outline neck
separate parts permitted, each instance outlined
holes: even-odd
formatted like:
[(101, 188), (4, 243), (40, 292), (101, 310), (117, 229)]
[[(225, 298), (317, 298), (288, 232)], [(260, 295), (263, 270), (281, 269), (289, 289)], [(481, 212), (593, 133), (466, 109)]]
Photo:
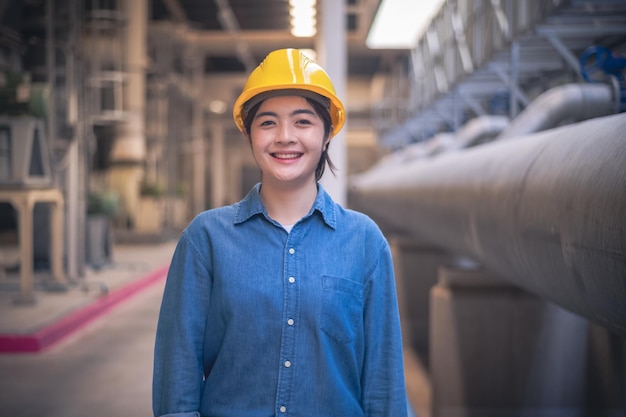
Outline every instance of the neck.
[(270, 217), (283, 225), (287, 225), (294, 224), (309, 212), (317, 196), (317, 183), (314, 181), (303, 186), (295, 188), (275, 187), (270, 184), (263, 183), (260, 191), (261, 199)]

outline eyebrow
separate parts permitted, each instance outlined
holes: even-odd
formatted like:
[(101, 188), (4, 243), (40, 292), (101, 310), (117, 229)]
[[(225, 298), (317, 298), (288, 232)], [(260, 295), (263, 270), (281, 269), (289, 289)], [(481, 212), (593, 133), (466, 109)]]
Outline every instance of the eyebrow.
[[(293, 111), (290, 115), (290, 116), (294, 116), (300, 114), (308, 114), (316, 117), (316, 113), (314, 111), (307, 109), (298, 109)], [(278, 117), (278, 114), (274, 112), (268, 111), (258, 113), (255, 117), (255, 119), (261, 117), (265, 116), (269, 116)]]

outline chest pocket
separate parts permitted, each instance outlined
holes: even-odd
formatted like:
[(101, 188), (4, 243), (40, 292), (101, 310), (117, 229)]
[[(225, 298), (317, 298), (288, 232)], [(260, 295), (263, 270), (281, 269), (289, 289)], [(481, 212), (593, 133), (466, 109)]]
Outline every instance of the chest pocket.
[(347, 343), (355, 340), (356, 336), (362, 330), (363, 304), (363, 284), (342, 278), (327, 276), (322, 276), (322, 298), (320, 326), (323, 331), (337, 341), (341, 343)]

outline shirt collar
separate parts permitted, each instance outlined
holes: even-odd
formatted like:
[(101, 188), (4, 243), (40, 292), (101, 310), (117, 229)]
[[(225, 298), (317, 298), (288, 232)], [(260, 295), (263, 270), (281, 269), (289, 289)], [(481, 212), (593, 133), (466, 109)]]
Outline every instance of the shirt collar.
[[(260, 193), (261, 183), (257, 183), (251, 190), (244, 199), (240, 201), (237, 205), (234, 221), (235, 224), (243, 223), (252, 217), (259, 214), (269, 217), (260, 197)], [(325, 190), (322, 185), (317, 183), (318, 193), (311, 209), (305, 217), (309, 217), (316, 211), (320, 213), (325, 223), (333, 229), (336, 229), (336, 209), (335, 204), (331, 197)]]

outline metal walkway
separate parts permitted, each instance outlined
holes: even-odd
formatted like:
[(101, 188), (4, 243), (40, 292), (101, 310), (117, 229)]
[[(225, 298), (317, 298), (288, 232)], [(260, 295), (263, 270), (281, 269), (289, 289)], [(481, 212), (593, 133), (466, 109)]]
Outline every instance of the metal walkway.
[(626, 51), (626, 0), (565, 0), (548, 2), (531, 0), (524, 1), (504, 0), (448, 1), (433, 21), (416, 48), (412, 52), (412, 61), (407, 75), (396, 82), (405, 88), (388, 90), (390, 95), (382, 103), (376, 112), (378, 129), (383, 132), (380, 143), (389, 148), (400, 148), (409, 143), (429, 138), (438, 131), (454, 131), (472, 117), (487, 115), (504, 114), (512, 119), (538, 95), (555, 86), (572, 82), (599, 81), (614, 83), (617, 95), (623, 87), (599, 73), (605, 61), (602, 50), (589, 52), (581, 67), (581, 57), (589, 47), (600, 46), (623, 56)]

